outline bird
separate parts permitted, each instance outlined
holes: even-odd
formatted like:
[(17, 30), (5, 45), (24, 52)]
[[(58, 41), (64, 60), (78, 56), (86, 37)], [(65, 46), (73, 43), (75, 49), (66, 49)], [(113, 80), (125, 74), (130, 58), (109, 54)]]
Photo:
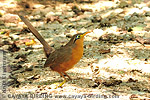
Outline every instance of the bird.
[(73, 68), (74, 65), (78, 63), (83, 55), (83, 46), (84, 36), (90, 32), (86, 32), (84, 33), (80, 33), (73, 35), (73, 36), (70, 40), (65, 46), (61, 47), (60, 48), (55, 50), (54, 52), (50, 54), (46, 61), (44, 65), (44, 67), (49, 67), (54, 71), (58, 72), (64, 79), (64, 81), (58, 86), (62, 86), (62, 84), (66, 82), (67, 79), (66, 79), (64, 75), (66, 75), (71, 81), (71, 77), (65, 72), (67, 71), (72, 68)]
[(45, 53), (45, 54), (47, 58), (44, 65), (44, 69), (46, 67), (50, 67), (51, 69), (52, 70), (58, 72), (64, 79), (64, 80), (58, 87), (62, 86), (67, 80), (64, 75), (66, 75), (69, 79), (70, 81), (71, 79), (71, 77), (65, 72), (67, 71), (72, 68), (73, 68), (74, 65), (78, 63), (83, 55), (83, 48), (84, 50), (83, 44), (84, 40), (84, 36), (89, 33), (93, 31), (90, 31), (82, 33), (78, 33), (72, 36), (72, 37), (69, 42), (65, 45), (60, 47), (60, 48), (55, 50), (51, 48), (48, 44), (38, 32), (30, 23), (29, 21), (22, 16), (19, 16), (22, 20), (28, 27), (36, 38), (40, 41), (43, 46)]

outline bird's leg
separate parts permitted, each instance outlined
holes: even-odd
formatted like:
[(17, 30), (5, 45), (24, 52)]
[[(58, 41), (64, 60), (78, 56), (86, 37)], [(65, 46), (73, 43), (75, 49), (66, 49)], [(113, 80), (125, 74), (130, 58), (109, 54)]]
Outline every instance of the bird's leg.
[[(64, 72), (58, 72), (64, 78), (64, 81), (59, 84), (59, 86), (55, 88), (61, 87), (67, 81), (64, 75), (66, 75), (71, 80), (70, 76), (68, 74)], [(64, 74), (64, 75), (63, 75)]]
[(65, 72), (61, 72), (69, 78), (69, 80), (72, 80), (72, 78)]
[(59, 73), (64, 79), (65, 80), (61, 83), (60, 83), (58, 87), (60, 87), (66, 82), (66, 78), (64, 76), (60, 71)]

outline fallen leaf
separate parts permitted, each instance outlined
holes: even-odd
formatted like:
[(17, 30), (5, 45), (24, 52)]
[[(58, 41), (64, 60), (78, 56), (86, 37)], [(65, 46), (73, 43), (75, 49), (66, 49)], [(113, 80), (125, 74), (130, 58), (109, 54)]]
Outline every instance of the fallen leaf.
[(129, 78), (127, 82), (129, 83), (132, 82), (136, 82), (139, 81), (131, 78)]
[(134, 31), (142, 31), (143, 29), (143, 27), (139, 26), (137, 26), (131, 29)]
[(150, 38), (147, 38), (145, 39), (141, 37), (136, 37), (136, 41), (142, 44), (150, 44)]
[(30, 46), (36, 44), (36, 42), (33, 38), (31, 41), (27, 42), (25, 42), (26, 47), (27, 46)]
[(126, 73), (124, 72), (126, 71), (120, 71), (117, 73), (122, 74)]
[(5, 36), (8, 36), (9, 38), (9, 32), (7, 32), (6, 31)]
[(112, 86), (118, 85), (122, 83), (122, 80), (120, 80), (110, 79), (112, 80), (108, 80), (102, 83), (104, 85), (107, 87)]
[(14, 42), (14, 43), (10, 45), (12, 46), (9, 46), (8, 50), (12, 52), (15, 52), (20, 50), (20, 47), (17, 47), (16, 43)]
[(138, 99), (138, 96), (136, 94), (132, 94), (130, 97), (130, 99), (136, 99), (134, 98)]
[(102, 54), (110, 53), (110, 49), (107, 50), (101, 49), (98, 51)]

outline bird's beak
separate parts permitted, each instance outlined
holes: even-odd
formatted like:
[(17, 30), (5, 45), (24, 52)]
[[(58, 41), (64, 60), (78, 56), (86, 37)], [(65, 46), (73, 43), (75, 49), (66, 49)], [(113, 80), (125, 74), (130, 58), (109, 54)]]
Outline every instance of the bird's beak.
[(87, 34), (93, 32), (93, 30), (86, 32), (82, 35), (83, 37)]

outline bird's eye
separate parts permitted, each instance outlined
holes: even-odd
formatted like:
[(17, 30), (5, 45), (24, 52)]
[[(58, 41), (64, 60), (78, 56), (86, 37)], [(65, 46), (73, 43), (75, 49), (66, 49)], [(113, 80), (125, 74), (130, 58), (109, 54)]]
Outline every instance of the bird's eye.
[(80, 35), (78, 35), (77, 34), (76, 39), (80, 39)]

